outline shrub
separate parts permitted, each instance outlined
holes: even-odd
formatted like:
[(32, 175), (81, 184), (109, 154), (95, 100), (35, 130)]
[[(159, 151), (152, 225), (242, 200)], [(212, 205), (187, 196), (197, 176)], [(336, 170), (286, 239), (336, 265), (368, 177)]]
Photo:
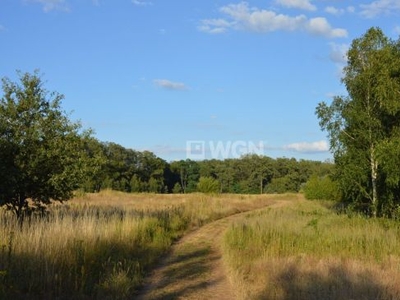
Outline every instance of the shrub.
[(220, 183), (215, 179), (211, 177), (201, 177), (197, 185), (197, 191), (203, 193), (218, 193), (220, 190)]
[(335, 201), (340, 199), (340, 193), (337, 184), (329, 176), (319, 177), (313, 174), (310, 178), (305, 185), (303, 189), (304, 193), (306, 199), (313, 200), (335, 200)]

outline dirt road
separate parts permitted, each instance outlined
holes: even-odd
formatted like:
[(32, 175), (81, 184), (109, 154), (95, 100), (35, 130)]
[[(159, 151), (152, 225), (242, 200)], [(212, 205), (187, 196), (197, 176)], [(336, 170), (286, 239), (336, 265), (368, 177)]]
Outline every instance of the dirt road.
[[(222, 257), (222, 245), (224, 232), (234, 220), (241, 218), (251, 212), (244, 212), (221, 219), (208, 224), (188, 234), (173, 246), (171, 252), (150, 275), (140, 293), (136, 299), (144, 300), (179, 299), (209, 299), (228, 300), (237, 299), (235, 289), (229, 281)], [(272, 206), (278, 206), (283, 205), (281, 201), (274, 201)]]

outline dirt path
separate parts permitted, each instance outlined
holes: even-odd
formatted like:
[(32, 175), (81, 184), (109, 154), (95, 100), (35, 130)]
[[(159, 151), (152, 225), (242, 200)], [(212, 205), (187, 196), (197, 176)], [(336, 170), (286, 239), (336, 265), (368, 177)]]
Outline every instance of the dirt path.
[[(210, 223), (188, 234), (173, 246), (171, 252), (149, 277), (144, 287), (136, 299), (144, 300), (179, 299), (206, 299), (231, 300), (236, 298), (235, 290), (229, 281), (222, 258), (222, 251), (221, 249), (223, 236), (225, 231), (233, 221), (238, 219), (251, 212), (251, 211), (230, 216)], [(281, 206), (284, 201), (274, 201), (272, 206)]]

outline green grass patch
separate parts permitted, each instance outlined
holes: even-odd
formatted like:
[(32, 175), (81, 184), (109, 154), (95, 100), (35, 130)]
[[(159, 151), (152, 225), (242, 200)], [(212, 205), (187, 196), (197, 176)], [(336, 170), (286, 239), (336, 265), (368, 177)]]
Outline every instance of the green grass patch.
[[(345, 300), (357, 295), (356, 289), (365, 291), (361, 294), (370, 299), (379, 294), (379, 299), (394, 299), (400, 295), (399, 289), (393, 283), (394, 278), (400, 279), (400, 222), (383, 219), (370, 219), (359, 216), (349, 216), (336, 214), (328, 205), (313, 201), (301, 201), (295, 204), (279, 208), (269, 208), (249, 215), (245, 218), (233, 224), (226, 233), (224, 241), (224, 257), (238, 285), (243, 287), (245, 299), (258, 299), (259, 293), (265, 293), (264, 299), (333, 299), (329, 295), (340, 295)], [(318, 289), (322, 291), (316, 298), (310, 296), (309, 292)], [(375, 287), (371, 293), (366, 290), (369, 283)], [(342, 291), (344, 283), (348, 288)], [(360, 288), (361, 283), (366, 288)], [(292, 282), (289, 288), (287, 282)], [(381, 281), (386, 277), (387, 281)]]

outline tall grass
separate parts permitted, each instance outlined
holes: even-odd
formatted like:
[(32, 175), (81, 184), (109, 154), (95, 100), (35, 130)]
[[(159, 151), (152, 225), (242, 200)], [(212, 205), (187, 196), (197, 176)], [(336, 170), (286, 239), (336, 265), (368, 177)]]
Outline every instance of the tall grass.
[(2, 222), (7, 222), (7, 226), (2, 228), (0, 236), (4, 246), (1, 255), (1, 268), (4, 273), (3, 284), (9, 294), (35, 296), (39, 298), (65, 298), (91, 296), (105, 297), (112, 295), (115, 289), (123, 296), (128, 296), (140, 281), (143, 270), (168, 248), (174, 238), (184, 226), (179, 219), (182, 213), (178, 208), (166, 211), (162, 210), (155, 212), (151, 215), (139, 214), (130, 212), (95, 209), (91, 207), (84, 207), (76, 210), (65, 212), (54, 212), (47, 220), (39, 219), (34, 219), (29, 223), (25, 223), (21, 229), (17, 223), (10, 222), (3, 214)]
[(267, 197), (212, 197), (199, 194), (186, 196), (156, 195), (140, 194), (136, 195), (107, 191), (99, 194), (91, 194), (74, 199), (67, 204), (54, 206), (45, 218), (34, 217), (24, 223), (22, 228), (10, 213), (4, 211), (0, 211), (0, 298), (33, 299), (131, 299), (140, 285), (144, 275), (170, 247), (174, 240), (180, 237), (185, 231), (226, 215), (264, 205), (272, 200)]
[(400, 288), (397, 283), (400, 282), (400, 223), (391, 220), (368, 219), (358, 216), (349, 217), (344, 215), (338, 215), (328, 208), (317, 202), (301, 201), (291, 205), (279, 208), (271, 208), (248, 215), (247, 218), (232, 225), (226, 234), (224, 244), (224, 256), (231, 272), (233, 281), (241, 288), (239, 298), (244, 299), (400, 299)]

